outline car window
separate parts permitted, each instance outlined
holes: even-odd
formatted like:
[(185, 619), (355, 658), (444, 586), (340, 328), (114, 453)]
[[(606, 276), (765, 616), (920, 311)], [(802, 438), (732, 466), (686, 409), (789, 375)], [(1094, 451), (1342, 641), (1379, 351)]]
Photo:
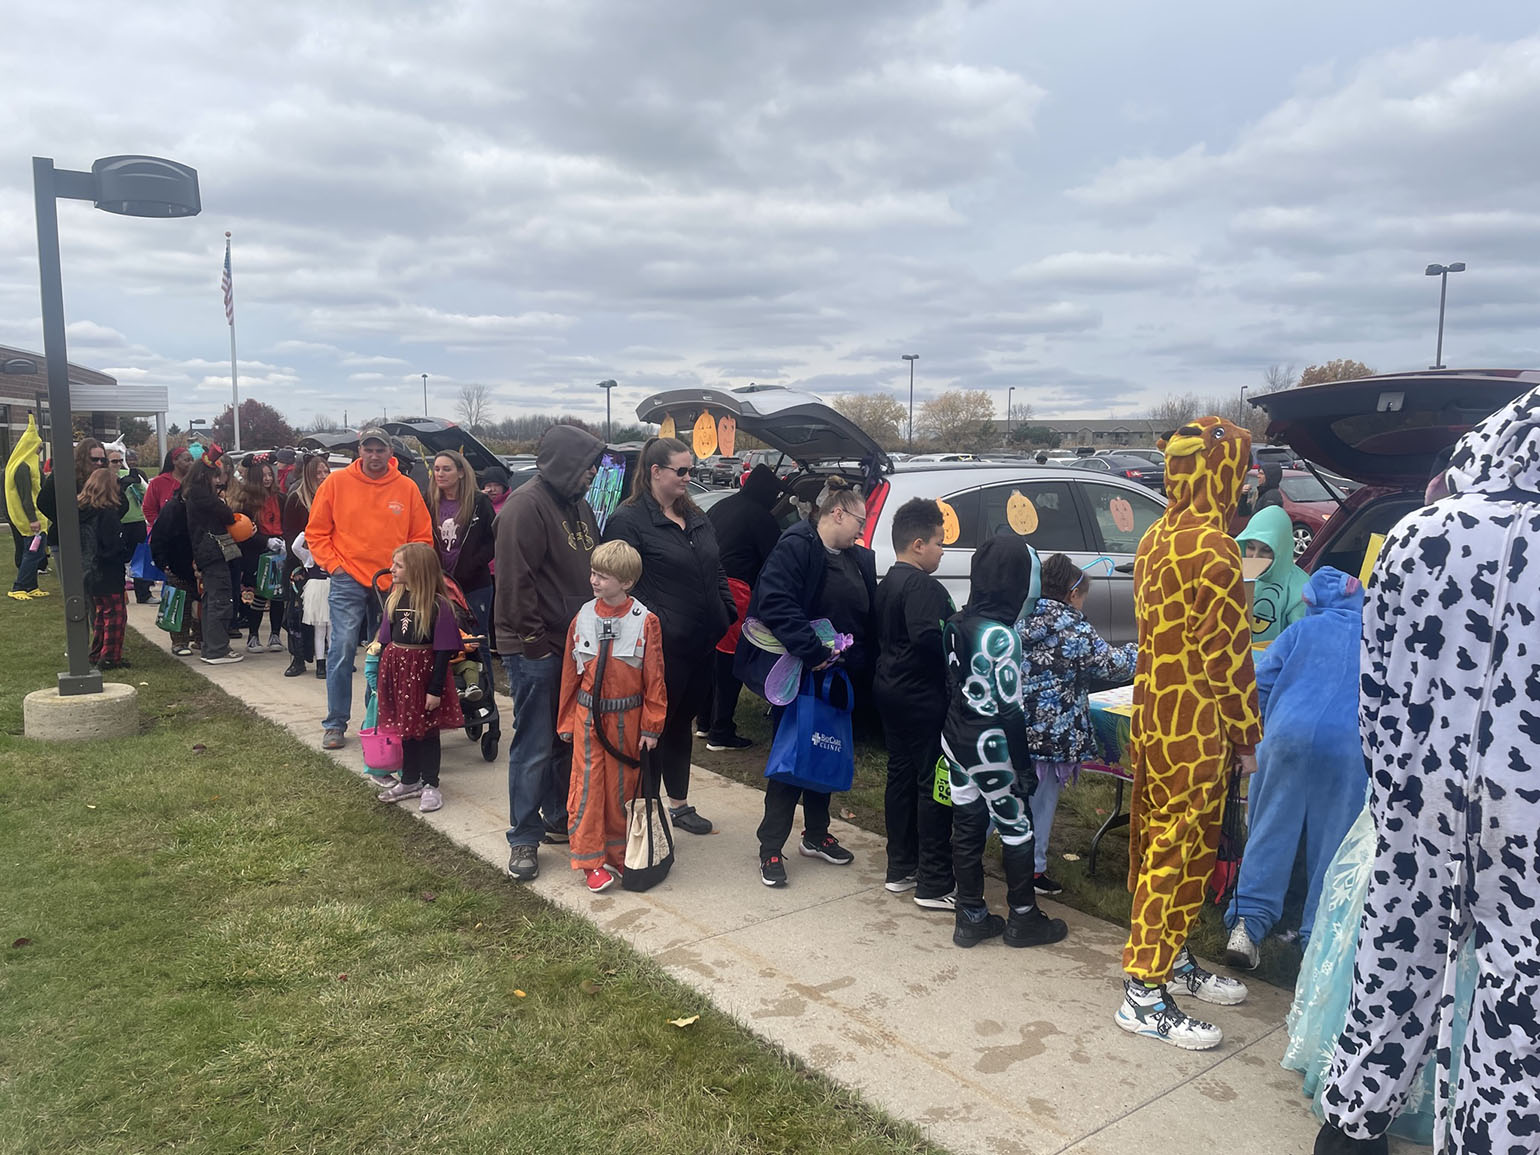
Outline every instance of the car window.
[(1334, 500), (1334, 495), (1323, 483), (1313, 476), (1285, 477), (1280, 484), (1282, 494), (1291, 501), (1300, 503), (1321, 502)]
[(1134, 554), (1143, 535), (1163, 514), (1164, 506), (1153, 496), (1135, 489), (1091, 483), (1085, 487), (1085, 493), (1093, 512), (1102, 540), (1102, 547), (1107, 553)]
[[(947, 548), (970, 549), (975, 548), (979, 541), (979, 489), (950, 494), (938, 500), (943, 509), (944, 525), (943, 543)], [(955, 517), (957, 536), (951, 538), (952, 522), (946, 516), (948, 508)]]
[(974, 545), (998, 533), (1016, 533), (1043, 555), (1055, 552), (1086, 552), (1089, 548), (1068, 481), (1025, 481), (988, 487), (978, 491), (978, 510)]

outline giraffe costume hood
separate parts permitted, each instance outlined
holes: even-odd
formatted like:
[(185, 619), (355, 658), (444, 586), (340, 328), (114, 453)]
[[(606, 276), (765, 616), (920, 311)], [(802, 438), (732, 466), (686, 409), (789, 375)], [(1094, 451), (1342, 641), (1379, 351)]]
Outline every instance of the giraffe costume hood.
[(1224, 797), (1236, 754), (1252, 752), (1261, 735), (1239, 548), (1226, 530), (1238, 504), (1252, 445), (1248, 431), (1212, 415), (1182, 426), (1165, 443), (1167, 510), (1139, 542), (1134, 571), (1135, 607), (1139, 638), (1130, 757), (1134, 779), (1131, 809), (1129, 887), (1134, 896), (1130, 935), (1124, 956), (1125, 971), (1146, 983), (1167, 981), (1199, 908), (1215, 862)]

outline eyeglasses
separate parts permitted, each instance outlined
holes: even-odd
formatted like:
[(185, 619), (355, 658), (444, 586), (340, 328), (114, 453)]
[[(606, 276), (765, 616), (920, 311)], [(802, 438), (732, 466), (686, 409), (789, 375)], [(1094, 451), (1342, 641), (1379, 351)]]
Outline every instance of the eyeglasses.
[(845, 507), (841, 506), (838, 508), (840, 512), (858, 522), (859, 526), (863, 527), (868, 519), (867, 516), (859, 515)]
[(692, 474), (694, 470), (694, 466), (687, 466), (675, 468), (663, 466), (653, 466), (666, 472), (671, 472), (682, 478), (689, 478)]

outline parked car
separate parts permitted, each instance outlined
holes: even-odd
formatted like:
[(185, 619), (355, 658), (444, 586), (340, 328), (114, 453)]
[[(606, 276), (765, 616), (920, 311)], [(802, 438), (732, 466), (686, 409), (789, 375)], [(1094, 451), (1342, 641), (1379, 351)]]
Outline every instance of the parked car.
[(1078, 458), (1070, 463), (1072, 467), (1123, 477), (1141, 484), (1158, 492), (1164, 492), (1164, 460), (1156, 464), (1142, 458), (1121, 453), (1104, 452), (1091, 456)]
[(1164, 452), (1157, 448), (1126, 448), (1115, 450), (1118, 455), (1138, 457), (1154, 465), (1158, 465), (1164, 471), (1165, 459)]
[[(1295, 558), (1302, 556), (1319, 530), (1346, 500), (1346, 494), (1308, 471), (1295, 469), (1284, 469), (1279, 487), (1284, 509), (1292, 522)], [(1239, 535), (1255, 510), (1256, 496), (1262, 481), (1261, 470), (1250, 470), (1245, 480), (1240, 506), (1230, 524), (1230, 533)]]
[(1286, 469), (1302, 469), (1303, 465), (1297, 453), (1290, 446), (1272, 445), (1254, 445), (1252, 452), (1252, 464), (1258, 467), (1269, 464), (1275, 464)]
[(738, 456), (713, 455), (700, 459), (696, 469), (695, 477), (709, 484), (719, 486), (737, 486), (742, 470), (741, 460)]
[(1540, 370), (1481, 370), (1427, 370), (1306, 386), (1248, 398), (1269, 415), (1268, 438), (1287, 443), (1303, 458), (1361, 484), (1319, 530), (1298, 563), (1309, 572), (1326, 565), (1358, 575), (1371, 535), (1387, 533), (1405, 514), (1423, 504), (1423, 495), (1436, 459), (1474, 425), (1516, 397), (1540, 385)]
[(748, 450), (740, 455), (741, 473), (745, 474), (757, 466), (763, 464), (772, 470), (778, 477), (785, 478), (797, 471), (797, 463), (784, 452), (773, 449)]
[(1085, 614), (1107, 641), (1117, 644), (1136, 640), (1131, 572), (1118, 572), (1117, 566), (1130, 567), (1141, 536), (1163, 514), (1165, 499), (1137, 482), (1119, 476), (1033, 464), (908, 464), (880, 480), (867, 499), (868, 519), (862, 538), (876, 552), (879, 575), (894, 563), (890, 521), (896, 508), (915, 496), (944, 501), (946, 551), (936, 575), (960, 607), (967, 599), (973, 549), (996, 532), (1016, 532), (1043, 556), (1062, 551), (1083, 566), (1090, 566)]

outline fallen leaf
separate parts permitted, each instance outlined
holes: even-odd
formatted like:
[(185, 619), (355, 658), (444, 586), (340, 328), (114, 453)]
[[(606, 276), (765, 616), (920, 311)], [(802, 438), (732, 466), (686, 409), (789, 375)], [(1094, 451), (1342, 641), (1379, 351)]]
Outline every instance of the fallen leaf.
[(345, 972), (337, 974), (338, 980), (344, 982), (348, 980), (348, 974)]
[(526, 992), (522, 990), (515, 989), (513, 993), (515, 997), (522, 999), (526, 997)]
[(597, 995), (602, 989), (602, 985), (593, 980), (585, 979), (579, 985), (580, 991), (586, 995)]
[(618, 970), (615, 968), (610, 968), (603, 971), (602, 973), (607, 976), (614, 976), (618, 974)]
[(89, 810), (93, 810), (97, 809), (96, 805), (92, 804), (86, 804), (86, 808)]
[(1107, 812), (1104, 808), (1096, 808), (1096, 814), (1100, 816), (1106, 814)]
[(437, 897), (436, 892), (427, 891), (423, 891), (420, 896), (423, 901), (430, 903), (435, 901)]
[(684, 1028), (693, 1024), (699, 1020), (700, 1016), (698, 1014), (684, 1018), (668, 1020), (669, 1024), (680, 1028)]
[(477, 922), (473, 928), (473, 930), (482, 928), (484, 924), (481, 922)]
[(842, 808), (840, 812), (840, 818), (847, 820), (853, 820), (856, 816), (852, 810)]
[(32, 940), (29, 938), (23, 937), (15, 939), (11, 945), (14, 948), (20, 948), (32, 945)]
[(1067, 852), (1062, 855), (1063, 861), (1074, 862), (1079, 861), (1081, 856), (1075, 853)]
[(201, 753), (205, 751), (206, 747), (202, 744), (196, 744), (191, 747), (193, 753)]
[(148, 687), (149, 683), (147, 681), (143, 681), (138, 684), (141, 686)]

